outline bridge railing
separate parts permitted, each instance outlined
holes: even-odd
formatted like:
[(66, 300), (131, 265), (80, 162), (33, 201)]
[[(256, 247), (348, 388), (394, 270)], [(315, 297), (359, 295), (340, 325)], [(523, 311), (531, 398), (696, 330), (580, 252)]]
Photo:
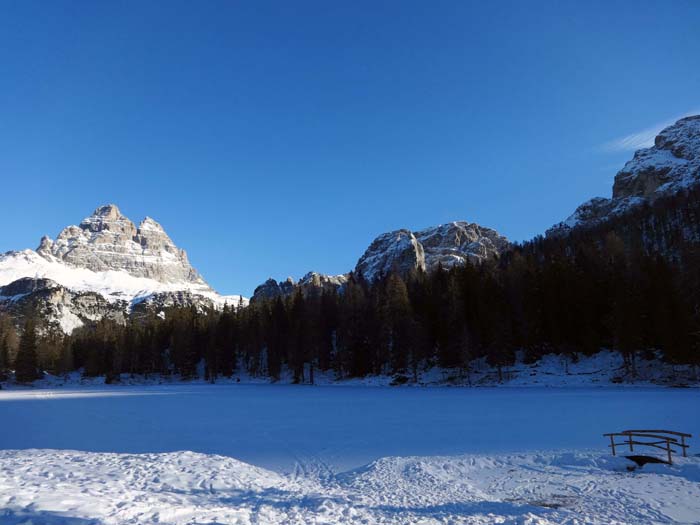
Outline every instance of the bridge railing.
[[(674, 431), (653, 429), (651, 430), (626, 430), (615, 433), (607, 433), (603, 435), (610, 438), (610, 447), (613, 455), (616, 455), (617, 448), (624, 447), (629, 447), (630, 452), (634, 452), (634, 445), (640, 446), (651, 447), (662, 450), (666, 453), (668, 463), (673, 464), (672, 458), (673, 454), (682, 454), (683, 457), (687, 457), (687, 449), (689, 446), (685, 440), (693, 435)], [(617, 438), (621, 438), (618, 442)]]

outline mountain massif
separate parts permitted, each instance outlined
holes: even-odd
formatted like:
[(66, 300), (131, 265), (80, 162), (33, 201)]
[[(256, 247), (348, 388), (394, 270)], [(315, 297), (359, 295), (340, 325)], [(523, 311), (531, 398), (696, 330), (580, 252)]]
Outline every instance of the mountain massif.
[(68, 333), (78, 326), (106, 317), (123, 322), (125, 318), (135, 313), (175, 306), (221, 307), (227, 303), (235, 307), (247, 302), (239, 296), (222, 296), (212, 289), (189, 263), (186, 253), (175, 245), (159, 223), (147, 217), (137, 226), (120, 212), (117, 206), (111, 204), (98, 208), (78, 225), (65, 227), (54, 240), (43, 236), (37, 249), (10, 252), (0, 255), (0, 309), (10, 313), (17, 319), (35, 314), (49, 325)]
[[(43, 237), (37, 249), (8, 252), (0, 256), (0, 310), (10, 314), (19, 325), (24, 317), (32, 314), (65, 333), (105, 317), (121, 323), (134, 314), (159, 311), (172, 306), (195, 306), (199, 308), (221, 308), (226, 304), (235, 307), (247, 305), (247, 300), (239, 296), (223, 296), (212, 289), (190, 263), (184, 250), (177, 247), (159, 223), (147, 216), (137, 225), (122, 214), (116, 205), (100, 206), (79, 224), (63, 228), (55, 239)], [(616, 176), (611, 198), (595, 198), (583, 204), (567, 219), (547, 231), (547, 239), (567, 239), (584, 233), (601, 238), (612, 231), (629, 245), (641, 248), (645, 252), (677, 256), (684, 246), (700, 242), (700, 228), (696, 216), (700, 212), (697, 195), (700, 176), (700, 116), (683, 118), (660, 132), (652, 147), (637, 151)], [(300, 289), (306, 297), (343, 289), (350, 279), (362, 279), (370, 285), (394, 273), (405, 277), (416, 272), (431, 272), (495, 260), (514, 249), (514, 245), (496, 231), (470, 222), (456, 221), (416, 231), (401, 229), (381, 234), (371, 242), (350, 273), (332, 276), (311, 272), (297, 281), (290, 278), (280, 283), (271, 278), (256, 288), (251, 301), (258, 302), (292, 295)]]

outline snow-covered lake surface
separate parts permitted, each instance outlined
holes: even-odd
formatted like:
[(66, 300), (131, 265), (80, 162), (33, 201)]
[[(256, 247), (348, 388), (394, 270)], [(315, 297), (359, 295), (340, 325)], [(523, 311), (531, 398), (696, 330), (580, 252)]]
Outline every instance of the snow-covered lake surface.
[(265, 385), (170, 385), (166, 386), (0, 391), (0, 421), (13, 431), (0, 433), (0, 449), (48, 448), (130, 453), (188, 451), (226, 455), (259, 466), (288, 474), (300, 463), (330, 469), (336, 472), (358, 467), (378, 458), (388, 456), (507, 452), (552, 449), (602, 448), (607, 444), (600, 434), (627, 428), (672, 428), (700, 435), (700, 389), (630, 388), (414, 388)]
[(316, 387), (277, 385), (182, 385), (0, 391), (0, 520), (1, 524), (39, 523), (69, 525), (172, 523), (451, 523), (700, 523), (700, 457), (691, 457), (672, 467), (649, 467), (629, 474), (626, 460), (609, 457), (602, 433), (630, 428), (668, 428), (693, 433), (691, 455), (699, 452), (700, 418), (700, 389), (645, 388), (400, 388), (336, 386)]

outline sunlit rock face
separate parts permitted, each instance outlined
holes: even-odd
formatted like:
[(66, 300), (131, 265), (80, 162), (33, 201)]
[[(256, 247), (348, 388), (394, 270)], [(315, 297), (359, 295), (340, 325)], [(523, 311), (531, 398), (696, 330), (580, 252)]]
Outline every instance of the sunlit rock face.
[(496, 231), (476, 224), (462, 221), (455, 221), (416, 232), (415, 236), (423, 248), (426, 271), (432, 271), (440, 265), (444, 268), (463, 265), (468, 262), (477, 263), (497, 256), (510, 247), (510, 242)]
[(373, 241), (358, 262), (355, 271), (371, 282), (382, 276), (394, 272), (405, 274), (415, 270), (432, 271), (439, 267), (448, 268), (468, 263), (478, 263), (497, 256), (510, 247), (509, 241), (493, 229), (483, 227), (477, 224), (460, 221), (456, 221), (414, 232), (404, 229), (382, 234)]
[(369, 281), (374, 280), (393, 271), (403, 274), (419, 269), (425, 269), (425, 256), (423, 248), (413, 232), (406, 229), (381, 234), (373, 241), (359, 260), (354, 271)]
[(190, 264), (185, 251), (175, 246), (160, 224), (147, 216), (138, 227), (120, 212), (117, 206), (110, 204), (98, 208), (77, 226), (69, 226), (63, 229), (54, 241), (44, 236), (36, 252), (48, 259), (54, 258), (74, 267), (84, 268), (97, 272), (111, 270), (123, 270), (136, 277), (144, 277), (165, 283), (171, 283), (183, 281), (204, 284), (203, 280)]

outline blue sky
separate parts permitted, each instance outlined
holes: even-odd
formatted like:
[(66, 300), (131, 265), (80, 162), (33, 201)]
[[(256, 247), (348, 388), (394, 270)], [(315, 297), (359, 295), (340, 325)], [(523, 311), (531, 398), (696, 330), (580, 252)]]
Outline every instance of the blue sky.
[(614, 175), (633, 151), (666, 122), (690, 112), (700, 112), (700, 1), (414, 2), (361, 1), (139, 2), (3, 2), (0, 6), (0, 220), (0, 251), (36, 246), (42, 234), (56, 235), (63, 226), (76, 223), (100, 204), (114, 202), (135, 222), (147, 214), (159, 221), (205, 277), (219, 292), (248, 294), (267, 277), (299, 277), (310, 270), (333, 274), (349, 271), (376, 234), (401, 227), (420, 228), (453, 220), (467, 220), (494, 228), (515, 241), (527, 239), (568, 216), (584, 199), (610, 193)]

